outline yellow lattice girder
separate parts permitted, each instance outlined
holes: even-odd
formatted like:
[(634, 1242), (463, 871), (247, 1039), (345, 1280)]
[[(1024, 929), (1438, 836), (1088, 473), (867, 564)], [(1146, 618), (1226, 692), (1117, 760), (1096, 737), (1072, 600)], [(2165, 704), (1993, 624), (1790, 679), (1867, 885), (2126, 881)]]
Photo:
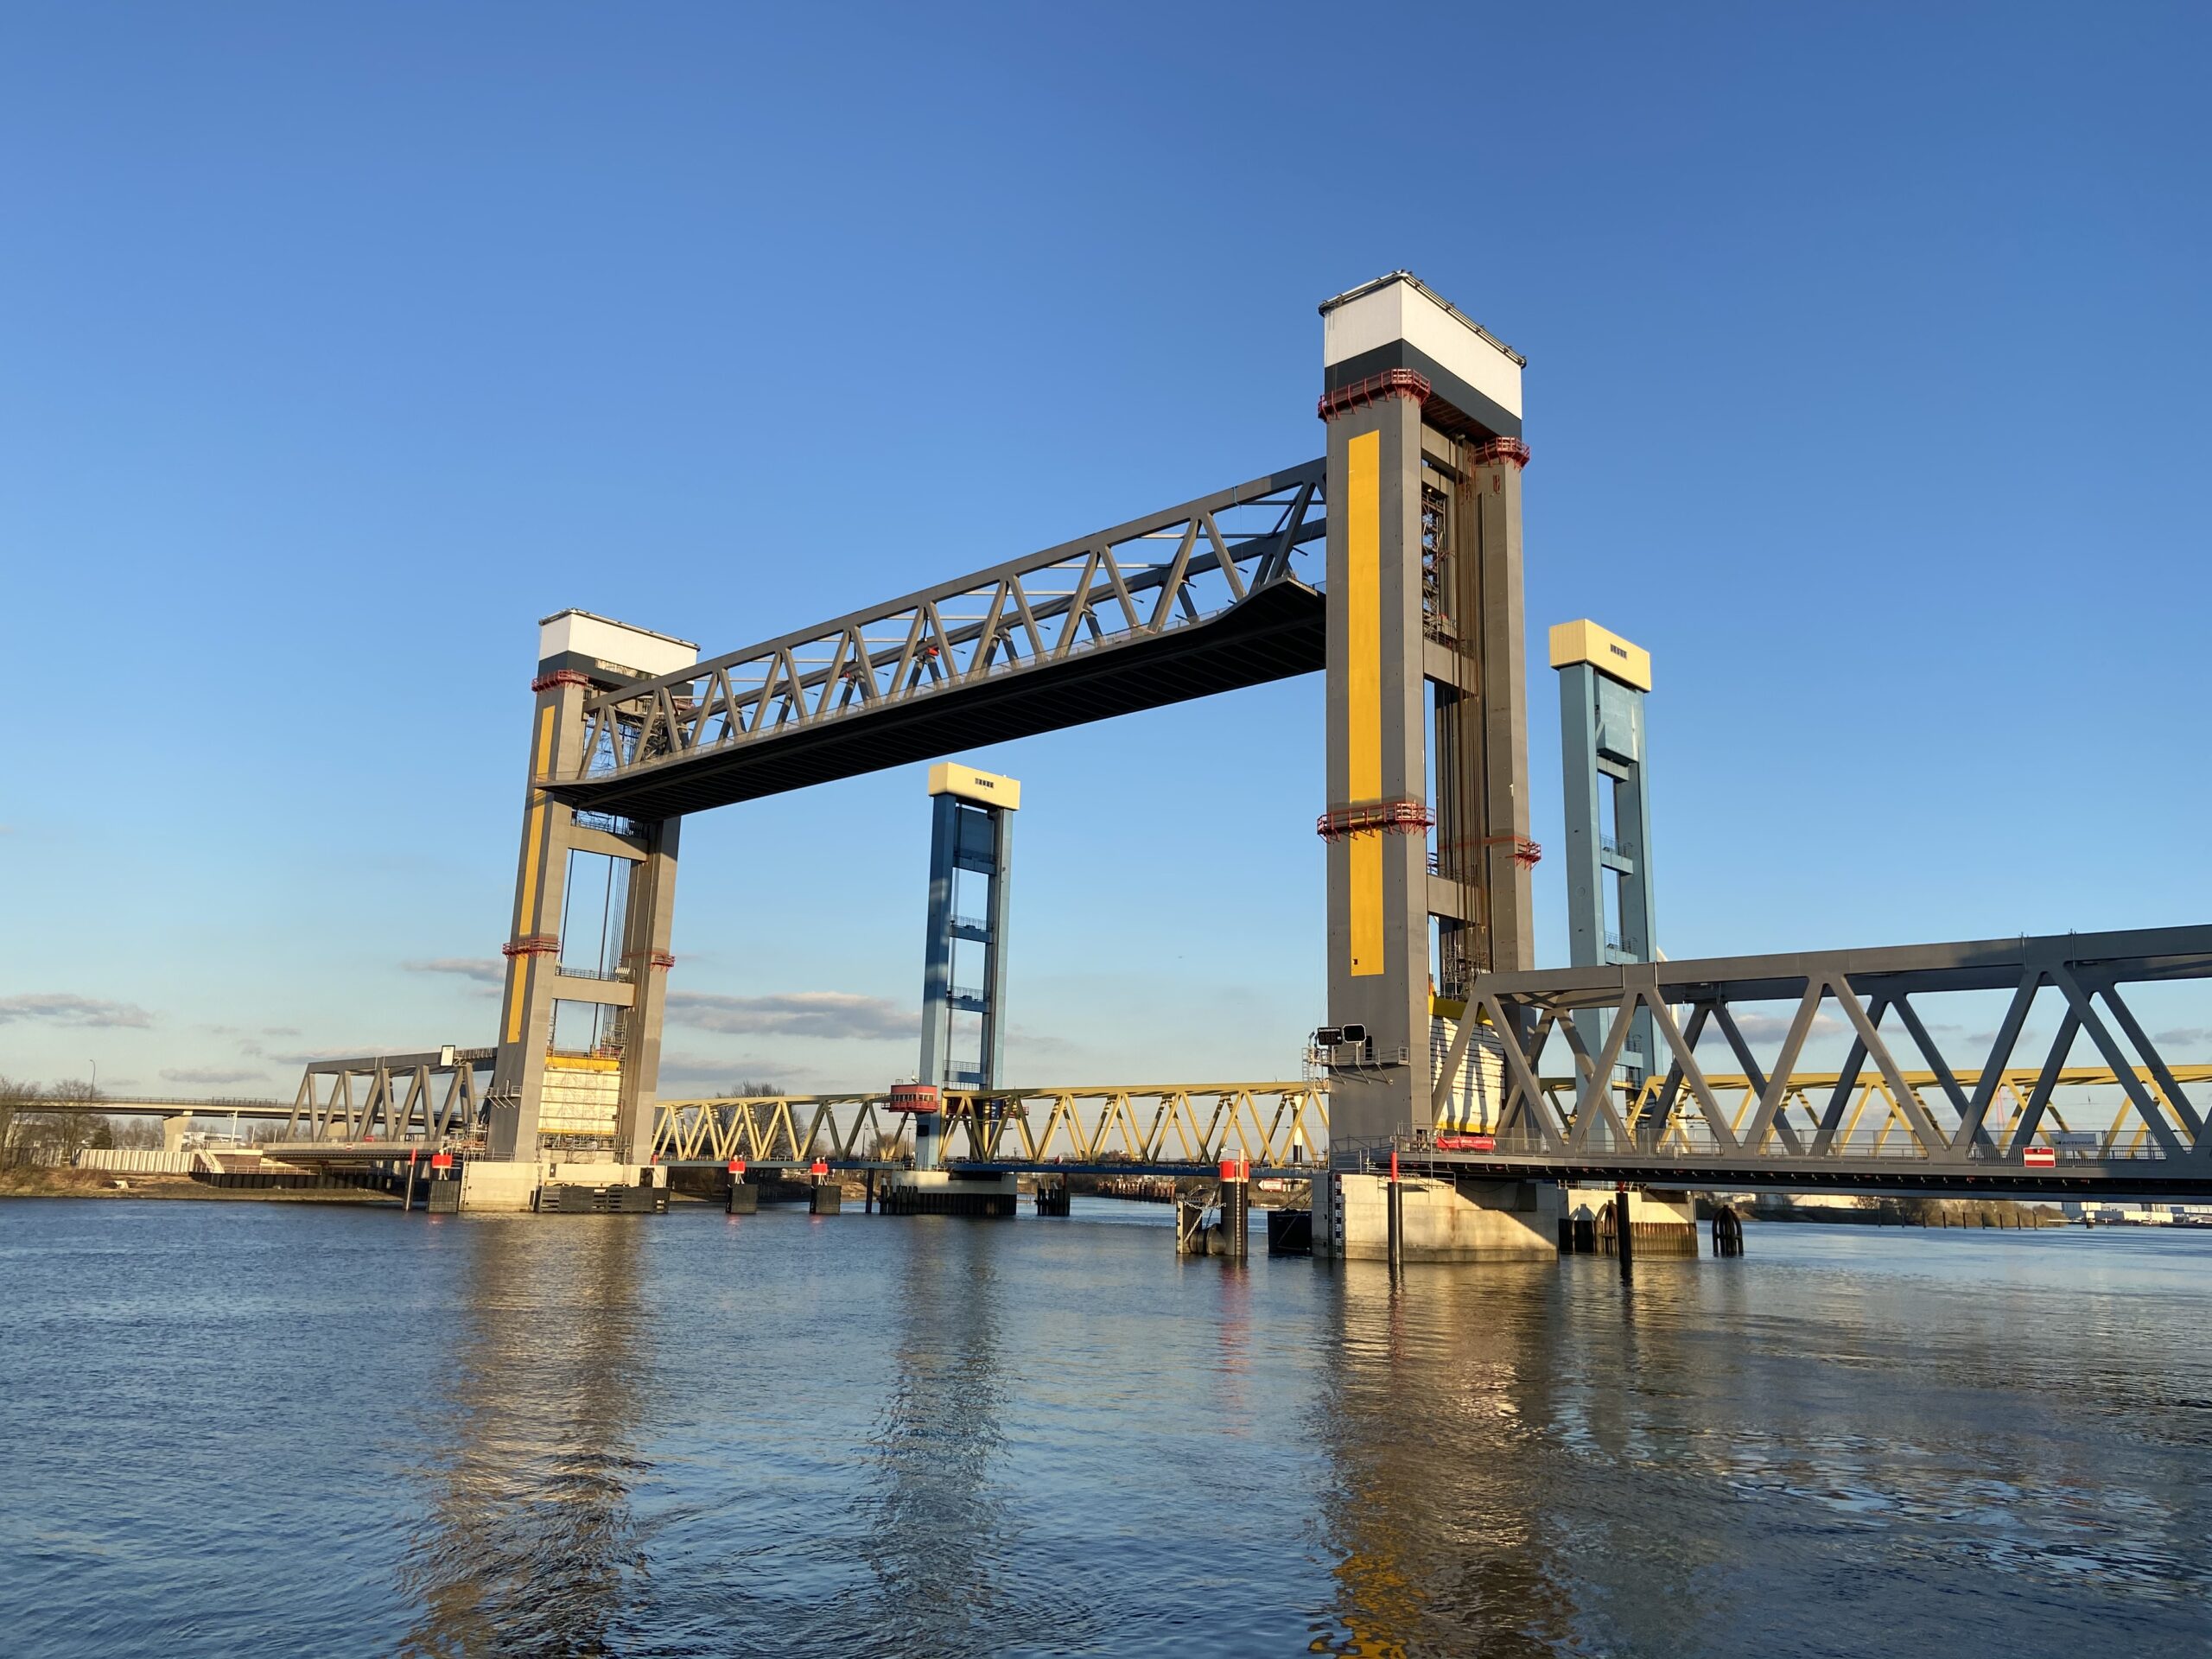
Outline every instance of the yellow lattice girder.
[[(947, 1123), (965, 1126), (969, 1154), (983, 1158), (1090, 1162), (1114, 1154), (1137, 1161), (1211, 1162), (1230, 1154), (1274, 1166), (1317, 1155), (1326, 1143), (1325, 1088), (1317, 1081), (1046, 1088), (988, 1093), (946, 1091)], [(887, 1114), (887, 1095), (859, 1093), (664, 1101), (659, 1105), (654, 1149), (660, 1158), (804, 1161), (820, 1154), (848, 1159), (869, 1157), (886, 1134), (907, 1132), (906, 1120)], [(1004, 1104), (1003, 1115), (994, 1117), (978, 1109), (989, 1100)]]
[[(946, 1091), (949, 1122), (965, 1122), (970, 1152), (989, 1158), (1094, 1162), (1112, 1153), (1139, 1161), (1212, 1162), (1228, 1152), (1274, 1167), (1321, 1160), (1327, 1136), (1326, 1084), (1316, 1080), (1146, 1085), (1054, 1086), (993, 1092)], [(884, 1135), (911, 1133), (907, 1118), (889, 1114), (885, 1092), (857, 1092), (666, 1101), (659, 1104), (653, 1148), (659, 1158), (805, 1161), (818, 1151), (843, 1159), (869, 1156)], [(1885, 1149), (1905, 1120), (1885, 1078), (1870, 1071), (1855, 1078), (1848, 1116), (1835, 1140), (1838, 1148), (1857, 1141), (1876, 1102), (1883, 1107), (1872, 1145)], [(1815, 1129), (1840, 1073), (1793, 1073), (1783, 1094), (1783, 1110)], [(1738, 1138), (1758, 1108), (1761, 1090), (1742, 1074), (1709, 1074), (1705, 1081)], [(1993, 1091), (1993, 1115), (2018, 1116), (2038, 1080), (2037, 1068), (2017, 1066), (2002, 1071)], [(1687, 1088), (1678, 1090), (1662, 1139), (1688, 1146), (1701, 1121)], [(2142, 1146), (2149, 1128), (2125, 1099), (2103, 1135), (2107, 1146)], [(2067, 1090), (2118, 1086), (2118, 1075), (2108, 1068), (2069, 1067), (2056, 1074), (2056, 1085)], [(1933, 1071), (1906, 1071), (1901, 1079), (1924, 1109), (1948, 1103), (1940, 1077)], [(1656, 1109), (1664, 1078), (1655, 1075), (1628, 1098), (1631, 1125)], [(2159, 1109), (2176, 1122), (2180, 1116), (2158, 1080), (2139, 1069), (2137, 1075)], [(2180, 1086), (2212, 1082), (2212, 1064), (2170, 1067)], [(1541, 1078), (1554, 1111), (1567, 1117), (1559, 1091), (1575, 1092), (1573, 1079)], [(1982, 1074), (1969, 1069), (1953, 1077), (1969, 1096), (1980, 1087)], [(1004, 1103), (1005, 1115), (993, 1122), (976, 1112), (985, 1100)], [(2046, 1119), (2062, 1131), (2066, 1126), (2054, 1101)]]

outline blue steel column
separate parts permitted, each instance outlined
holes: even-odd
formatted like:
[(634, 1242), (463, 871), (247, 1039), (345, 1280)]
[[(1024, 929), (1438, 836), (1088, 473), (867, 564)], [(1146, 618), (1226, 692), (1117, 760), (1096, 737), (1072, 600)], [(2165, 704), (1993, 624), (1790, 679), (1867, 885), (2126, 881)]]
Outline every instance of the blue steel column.
[[(920, 1081), (940, 1089), (989, 1091), (1000, 1083), (1003, 1061), (1010, 887), (1012, 818), (1020, 804), (1020, 781), (953, 763), (939, 763), (930, 772), (933, 810)], [(923, 1114), (916, 1119), (916, 1167), (938, 1168), (945, 1152), (945, 1124), (942, 1114)], [(958, 874), (964, 871), (988, 882), (989, 887), (977, 914), (961, 916)], [(963, 942), (982, 946), (981, 977), (967, 985), (955, 983), (957, 946)], [(976, 1014), (980, 1025), (973, 1051), (955, 1042), (953, 1020), (959, 1014)]]
[(1006, 996), (1008, 954), (1006, 947), (1010, 914), (1010, 886), (1013, 812), (1001, 808), (990, 810), (994, 830), (994, 868), (991, 873), (984, 988), (986, 1003), (981, 1053), (983, 1089), (995, 1089), (1003, 1081)]
[[(1597, 965), (1604, 961), (1602, 868), (1599, 863), (1599, 787), (1596, 751), (1596, 673), (1587, 664), (1576, 663), (1560, 668), (1562, 769), (1571, 963), (1577, 966)], [(1586, 1043), (1596, 1027), (1588, 1016), (1578, 1016)]]
[[(1649, 653), (1586, 620), (1560, 625), (1551, 631), (1551, 660), (1560, 677), (1571, 958), (1577, 967), (1654, 961), (1652, 869), (1649, 854), (1650, 819), (1643, 703), (1649, 684)], [(1640, 1011), (1619, 1058), (1632, 1088), (1642, 1086), (1657, 1061), (1651, 1016)], [(1583, 1042), (1594, 1056), (1606, 1039), (1606, 1015), (1586, 1010), (1574, 1016)], [(1608, 930), (1605, 899), (1609, 882), (1617, 895), (1618, 926)], [(1604, 801), (1610, 781), (1614, 807), (1613, 831), (1604, 829)]]
[[(957, 842), (959, 800), (948, 793), (933, 796), (919, 1082), (944, 1086), (950, 1081), (954, 859)], [(925, 1114), (916, 1118), (916, 1168), (934, 1169), (940, 1160), (941, 1119), (938, 1114)]]

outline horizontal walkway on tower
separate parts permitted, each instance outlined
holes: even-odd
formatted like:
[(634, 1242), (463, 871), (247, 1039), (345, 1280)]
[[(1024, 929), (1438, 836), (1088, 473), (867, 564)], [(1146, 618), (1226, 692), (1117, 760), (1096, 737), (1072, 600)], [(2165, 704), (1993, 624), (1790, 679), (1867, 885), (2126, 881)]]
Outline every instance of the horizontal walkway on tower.
[(822, 624), (593, 696), (581, 776), (543, 780), (550, 793), (577, 808), (651, 821), (1316, 671), (1324, 666), (1325, 615), (1318, 574), (1300, 554), (1325, 536), (1320, 459)]

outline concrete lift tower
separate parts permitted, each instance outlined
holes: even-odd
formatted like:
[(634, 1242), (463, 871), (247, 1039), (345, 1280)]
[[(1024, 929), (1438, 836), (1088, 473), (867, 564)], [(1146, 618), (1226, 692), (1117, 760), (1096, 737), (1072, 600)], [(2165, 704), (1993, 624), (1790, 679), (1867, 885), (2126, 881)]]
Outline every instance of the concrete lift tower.
[(1325, 303), (1323, 418), (1327, 422), (1326, 689), (1327, 888), (1328, 1021), (1318, 1044), (1330, 1069), (1332, 1147), (1430, 1128), (1435, 1116), (1429, 1035), (1432, 973), (1440, 995), (1464, 1001), (1475, 974), (1533, 967), (1529, 869), (1539, 853), (1529, 836), (1522, 557), (1522, 359), (1409, 275), (1398, 271)]
[[(518, 1182), (535, 1179), (535, 1160), (565, 1150), (642, 1163), (650, 1143), (664, 1007), (680, 817), (641, 820), (603, 812), (574, 811), (548, 798), (543, 785), (582, 772), (588, 766), (586, 698), (696, 664), (695, 644), (571, 609), (542, 620), (522, 842), (493, 1088), (488, 1096), (488, 1155), (518, 1166)], [(581, 925), (575, 905), (589, 902), (594, 875), (605, 879), (594, 928)]]
[[(1652, 683), (1649, 653), (1586, 619), (1555, 626), (1549, 632), (1549, 658), (1560, 678), (1572, 964), (1578, 967), (1653, 961), (1653, 881), (1649, 852), (1650, 817), (1643, 702)], [(1650, 1014), (1638, 1012), (1618, 1057), (1631, 1085), (1639, 1087), (1650, 1074), (1656, 1055)], [(1589, 1011), (1575, 1016), (1585, 1046), (1592, 1055), (1601, 1053), (1607, 1035), (1604, 1014)]]
[[(1002, 1083), (1013, 818), (1020, 804), (1020, 781), (948, 761), (931, 766), (928, 785), (933, 805), (919, 1080), (939, 1089), (989, 1090)], [(919, 1169), (937, 1168), (941, 1152), (940, 1117), (933, 1114), (916, 1117), (915, 1165)], [(956, 1014), (976, 1018), (971, 1049), (967, 1029), (956, 1027)]]

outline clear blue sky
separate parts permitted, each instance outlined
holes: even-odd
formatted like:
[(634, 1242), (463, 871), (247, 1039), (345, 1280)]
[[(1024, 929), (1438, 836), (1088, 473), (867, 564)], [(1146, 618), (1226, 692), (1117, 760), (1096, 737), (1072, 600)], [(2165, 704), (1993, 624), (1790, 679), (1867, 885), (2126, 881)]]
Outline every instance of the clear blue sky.
[[(1549, 623), (1587, 613), (1652, 650), (1659, 936), (1672, 957), (2204, 920), (2206, 631), (2208, 14), (2196, 6), (741, 8), (736, 6), (17, 4), (0, 22), (0, 640), (16, 690), (0, 785), (0, 1072), (200, 1092), (290, 1092), (302, 1053), (489, 1039), (495, 1004), (467, 966), (496, 958), (510, 900), (537, 617), (573, 604), (727, 649), (1319, 454), (1318, 301), (1407, 266), (1529, 356), (1527, 544), (1537, 837), (1559, 841), (1555, 695), (1539, 645)], [(1319, 684), (1310, 679), (972, 754), (1028, 784), (1019, 834), (1014, 1071), (1024, 1081), (1287, 1075), (1321, 1007)], [(867, 999), (846, 1035), (792, 1030), (765, 1000), (752, 1031), (671, 1030), (671, 1091), (764, 1074), (793, 1086), (879, 1084), (914, 1064), (896, 1022), (918, 999), (927, 808), (915, 767), (688, 823), (676, 943), (679, 987), (744, 1000), (830, 991)], [(1558, 861), (1539, 868), (1541, 952), (1566, 959)]]

